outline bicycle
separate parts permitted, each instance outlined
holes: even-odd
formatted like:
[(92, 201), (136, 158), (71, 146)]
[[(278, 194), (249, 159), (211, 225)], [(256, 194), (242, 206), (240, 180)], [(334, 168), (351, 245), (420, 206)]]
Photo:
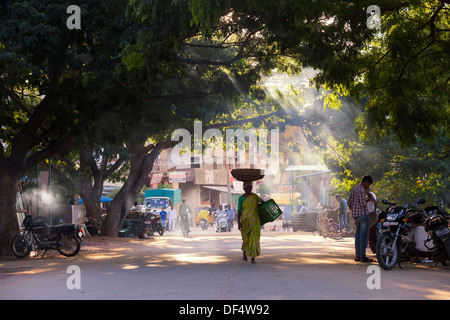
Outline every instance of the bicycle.
[(188, 237), (189, 231), (190, 233), (189, 222), (188, 217), (181, 216), (181, 230), (184, 237)]

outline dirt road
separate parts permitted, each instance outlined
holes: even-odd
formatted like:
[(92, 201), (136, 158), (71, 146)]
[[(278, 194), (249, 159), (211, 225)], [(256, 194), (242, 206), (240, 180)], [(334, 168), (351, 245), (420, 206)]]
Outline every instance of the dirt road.
[(202, 231), (194, 228), (194, 232), (186, 239), (178, 233), (170, 233), (144, 240), (123, 238), (107, 239), (99, 237), (89, 238), (83, 243), (81, 252), (74, 258), (66, 258), (54, 252), (43, 258), (0, 258), (0, 299), (131, 299), (186, 300), (245, 300), (352, 299), (450, 299), (450, 268), (439, 266), (430, 270), (429, 264), (417, 264), (405, 263), (402, 270), (397, 267), (390, 271), (381, 270), (377, 264), (358, 263), (353, 261), (353, 238), (338, 240), (327, 239), (304, 232), (262, 231), (261, 254), (255, 265), (242, 261), (240, 233), (236, 230), (229, 233), (216, 233), (210, 230)]

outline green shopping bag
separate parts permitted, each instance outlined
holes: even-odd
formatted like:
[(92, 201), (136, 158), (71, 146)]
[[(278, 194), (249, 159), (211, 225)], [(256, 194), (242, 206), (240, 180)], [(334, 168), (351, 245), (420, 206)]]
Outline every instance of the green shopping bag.
[(271, 199), (267, 201), (260, 204), (259, 203), (258, 209), (260, 220), (261, 225), (263, 225), (266, 223), (271, 222), (278, 218), (283, 212), (282, 211), (278, 206), (273, 199)]

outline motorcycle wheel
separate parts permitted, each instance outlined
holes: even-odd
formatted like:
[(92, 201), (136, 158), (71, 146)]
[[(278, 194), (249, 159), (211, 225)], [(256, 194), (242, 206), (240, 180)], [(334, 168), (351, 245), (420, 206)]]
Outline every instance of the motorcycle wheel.
[(162, 235), (163, 237), (164, 232), (164, 228), (162, 227), (160, 227), (157, 231), (161, 237)]
[(450, 260), (442, 260), (440, 261), (442, 265), (447, 267), (450, 266)]
[(32, 249), (30, 244), (28, 240), (24, 235), (20, 234), (14, 236), (11, 242), (11, 249), (14, 255), (19, 258), (24, 258), (30, 255), (31, 249)]
[(386, 270), (390, 270), (394, 267), (397, 262), (399, 254), (399, 249), (397, 243), (394, 243), (394, 238), (388, 233), (383, 233), (378, 236), (376, 247), (376, 252), (377, 260), (379, 264), (382, 268)]
[(67, 257), (71, 257), (77, 255), (80, 250), (81, 245), (79, 240), (77, 239), (75, 235), (62, 235), (62, 238), (58, 241), (59, 245), (57, 251), (61, 254)]
[(447, 256), (448, 255), (444, 252), (442, 252), (446, 249), (441, 249), (439, 253), (440, 258), (439, 260), (442, 265), (447, 267), (450, 266), (450, 260), (446, 258)]

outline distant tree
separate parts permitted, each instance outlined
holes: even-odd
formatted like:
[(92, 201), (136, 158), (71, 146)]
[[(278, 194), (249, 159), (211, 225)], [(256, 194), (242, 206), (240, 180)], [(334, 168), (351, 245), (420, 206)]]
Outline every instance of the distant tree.
[(66, 12), (68, 6), (77, 2), (32, 0), (19, 2), (6, 0), (0, 3), (0, 156), (0, 178), (4, 191), (0, 195), (0, 255), (9, 254), (9, 246), (11, 237), (19, 231), (15, 211), (15, 200), (18, 183), (28, 170), (58, 152), (63, 152), (69, 148), (79, 135), (86, 134), (97, 119), (118, 106), (134, 106), (128, 102), (134, 94), (129, 90), (125, 92), (116, 80), (116, 66), (125, 42), (133, 41), (132, 25), (126, 23), (123, 14), (127, 1), (99, 1), (90, 0), (79, 3), (83, 21), (81, 30), (75, 29), (68, 29), (66, 21), (69, 16)]

